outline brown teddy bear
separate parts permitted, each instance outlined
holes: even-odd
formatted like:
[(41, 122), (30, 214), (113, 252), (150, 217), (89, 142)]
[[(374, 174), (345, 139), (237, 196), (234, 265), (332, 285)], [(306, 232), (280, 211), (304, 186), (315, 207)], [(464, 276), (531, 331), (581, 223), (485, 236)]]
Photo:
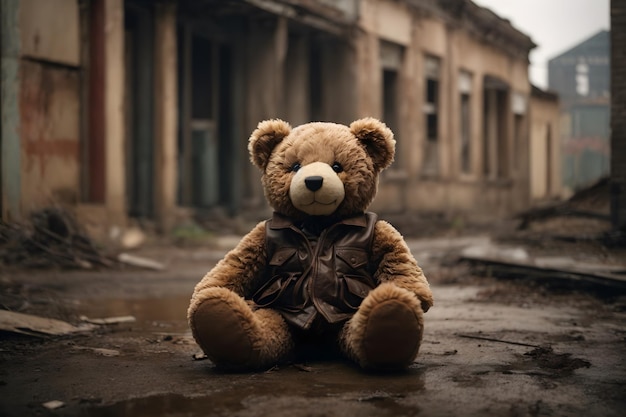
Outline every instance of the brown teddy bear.
[(379, 173), (393, 162), (395, 143), (392, 132), (381, 122), (370, 117), (352, 122), (350, 126), (319, 122), (293, 127), (281, 120), (262, 121), (250, 137), (249, 148), (252, 162), (263, 171), (262, 180), (266, 197), (274, 211), (272, 219), (260, 223), (202, 279), (195, 288), (188, 311), (188, 319), (194, 338), (209, 358), (219, 367), (229, 369), (262, 369), (293, 358), (306, 347), (319, 350), (334, 349), (368, 369), (402, 369), (412, 363), (417, 354), (423, 334), (423, 315), (433, 304), (432, 294), (427, 281), (400, 234), (389, 224), (366, 210), (377, 192)]

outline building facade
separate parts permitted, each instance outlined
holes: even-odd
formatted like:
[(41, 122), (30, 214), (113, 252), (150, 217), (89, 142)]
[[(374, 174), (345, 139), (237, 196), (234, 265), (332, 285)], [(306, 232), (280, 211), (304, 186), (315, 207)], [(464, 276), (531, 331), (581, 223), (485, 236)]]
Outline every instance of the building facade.
[(549, 88), (559, 94), (562, 111), (563, 169), (563, 184), (571, 190), (586, 186), (609, 174), (610, 157), (610, 34), (607, 30), (600, 32), (549, 61), (548, 66)]
[(534, 93), (528, 78), (528, 52), (536, 45), (507, 21), (467, 0), (221, 0), (2, 0), (2, 215), (7, 221), (48, 205), (71, 206), (84, 221), (108, 227), (124, 227), (131, 218), (149, 219), (167, 231), (188, 211), (218, 208), (231, 214), (268, 212), (257, 172), (247, 159), (247, 138), (260, 120), (279, 117), (295, 125), (315, 120), (347, 123), (364, 116), (379, 117), (396, 132), (397, 161), (383, 174), (374, 211), (412, 214), (422, 211), (477, 214), (507, 215), (560, 192), (560, 178), (555, 169), (560, 158), (554, 130), (550, 111), (533, 110), (533, 106), (559, 108), (556, 99)]

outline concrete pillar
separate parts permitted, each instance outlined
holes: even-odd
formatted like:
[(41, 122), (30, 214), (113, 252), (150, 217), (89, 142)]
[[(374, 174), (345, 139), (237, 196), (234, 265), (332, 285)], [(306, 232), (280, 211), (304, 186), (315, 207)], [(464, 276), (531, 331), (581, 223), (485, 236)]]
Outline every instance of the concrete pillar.
[[(247, 87), (246, 105), (248, 134), (252, 132), (260, 121), (271, 118), (286, 118), (284, 108), (284, 61), (287, 55), (288, 35), (287, 20), (283, 17), (277, 17), (273, 19), (251, 19), (249, 27), (248, 50), (247, 49), (248, 60)], [(250, 171), (250, 184), (252, 184), (249, 205), (254, 206), (262, 206), (265, 200), (257, 169)]]
[(177, 81), (177, 55), (176, 3), (172, 1), (164, 1), (156, 5), (155, 26), (155, 82), (156, 86), (155, 131), (156, 135), (155, 148), (155, 212), (157, 224), (160, 230), (166, 233), (173, 227), (174, 213), (176, 205), (177, 167), (177, 140), (178, 118)]
[(288, 38), (287, 27), (287, 20), (283, 17), (277, 17), (272, 20), (253, 20), (250, 25), (250, 32), (248, 58), (253, 65), (249, 65), (248, 104), (249, 126), (251, 132), (261, 120), (277, 117), (284, 117), (283, 101), (284, 93), (284, 63), (287, 53)]
[(125, 162), (125, 136), (124, 101), (125, 74), (124, 55), (124, 0), (106, 0), (104, 9), (105, 19), (105, 72), (104, 76), (105, 86), (104, 97), (105, 124), (106, 179), (105, 200), (110, 226), (124, 226), (126, 221)]
[(310, 112), (309, 103), (309, 43), (307, 38), (302, 36), (290, 39), (287, 52), (287, 61), (289, 63), (284, 70), (285, 74), (284, 103), (285, 101), (285, 117), (293, 126), (308, 122)]
[(380, 55), (378, 38), (374, 33), (358, 32), (355, 36), (356, 64), (360, 70), (356, 75), (357, 80), (356, 85), (356, 96), (358, 97), (356, 108), (356, 118), (371, 116), (381, 118), (383, 113), (382, 110), (382, 72), (380, 66), (379, 53)]
[(0, 0), (0, 37), (1, 43), (0, 76), (0, 111), (1, 115), (0, 158), (0, 189), (2, 193), (0, 203), (2, 220), (20, 220), (21, 182), (21, 172), (20, 123), (19, 88), (20, 33), (18, 24), (19, 18), (19, 0)]
[(486, 125), (487, 138), (484, 144), (487, 148), (487, 159), (485, 162), (488, 167), (487, 179), (492, 179), (497, 178), (498, 152), (497, 142), (498, 136), (498, 125), (497, 92), (495, 89), (488, 89), (485, 98), (487, 102), (486, 105)]

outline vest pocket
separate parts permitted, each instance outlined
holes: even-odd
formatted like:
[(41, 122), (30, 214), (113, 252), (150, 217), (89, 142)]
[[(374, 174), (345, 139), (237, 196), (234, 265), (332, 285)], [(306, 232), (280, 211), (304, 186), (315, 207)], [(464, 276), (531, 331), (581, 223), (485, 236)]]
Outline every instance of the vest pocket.
[(336, 256), (353, 269), (358, 269), (363, 267), (367, 265), (368, 261), (368, 257), (366, 252), (362, 249), (350, 248), (338, 248), (336, 251)]
[(298, 251), (294, 248), (282, 248), (277, 250), (276, 250), (269, 262), (269, 266), (282, 266)]
[(356, 311), (364, 299), (373, 288), (370, 284), (363, 282), (362, 278), (350, 275), (343, 275), (341, 280), (342, 284), (340, 288), (340, 295), (343, 302), (351, 311)]
[(293, 281), (297, 280), (300, 274), (291, 273), (285, 276), (276, 276), (259, 288), (259, 289), (252, 297), (253, 301), (261, 308), (268, 307), (275, 303), (291, 285)]

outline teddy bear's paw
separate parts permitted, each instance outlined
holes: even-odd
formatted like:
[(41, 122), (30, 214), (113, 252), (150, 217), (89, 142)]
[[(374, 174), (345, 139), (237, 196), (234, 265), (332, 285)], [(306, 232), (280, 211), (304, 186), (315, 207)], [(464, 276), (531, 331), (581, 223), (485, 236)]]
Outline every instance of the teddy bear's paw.
[(408, 291), (390, 284), (383, 284), (371, 293), (364, 301), (359, 310), (348, 324), (349, 328), (344, 340), (352, 352), (352, 356), (365, 368), (384, 370), (395, 370), (405, 368), (412, 363), (418, 352), (423, 332), (423, 313), (418, 299)]
[(197, 342), (209, 358), (218, 366), (229, 368), (243, 368), (251, 366), (258, 362), (259, 353), (255, 346), (255, 333), (259, 332), (258, 326), (255, 320), (254, 313), (241, 297), (225, 288), (212, 288), (196, 306), (190, 317), (192, 331)]
[(288, 357), (293, 347), (292, 337), (288, 327), (281, 315), (273, 309), (260, 309), (253, 311), (249, 304), (240, 296), (225, 288), (214, 287), (203, 290), (192, 304), (189, 313), (190, 326), (194, 337), (209, 359), (220, 368), (228, 370), (255, 370), (269, 367)]
[(397, 300), (388, 300), (373, 308), (369, 316), (363, 339), (363, 350), (365, 362), (368, 367), (387, 369), (403, 368), (412, 362), (417, 354), (421, 339), (421, 328), (418, 318), (412, 308)]

